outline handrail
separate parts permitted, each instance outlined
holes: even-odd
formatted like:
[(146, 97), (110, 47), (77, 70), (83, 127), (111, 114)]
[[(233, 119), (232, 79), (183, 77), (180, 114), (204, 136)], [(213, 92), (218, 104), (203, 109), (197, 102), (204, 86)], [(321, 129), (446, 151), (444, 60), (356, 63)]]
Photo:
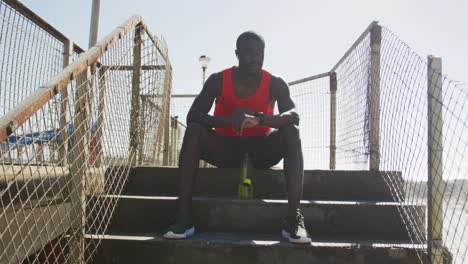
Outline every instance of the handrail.
[(168, 62), (168, 57), (154, 37), (147, 28), (143, 21), (141, 16), (134, 15), (110, 33), (91, 48), (85, 52), (76, 60), (47, 82), (40, 87), (30, 95), (23, 99), (19, 104), (6, 114), (0, 118), (0, 142), (4, 141), (11, 134), (37, 111), (42, 107), (52, 98), (61, 91), (66, 88), (69, 83), (86, 70), (92, 64), (96, 62), (101, 55), (118, 41), (121, 37), (129, 32), (139, 24), (143, 27), (152, 41), (161, 53), (164, 59)]
[(166, 50), (161, 47), (161, 46), (155, 37), (151, 32), (144, 21), (141, 19), (140, 23), (142, 24), (142, 27), (147, 34), (150, 39), (155, 46), (156, 48), (161, 54), (163, 58), (166, 63), (166, 65), (170, 65), (170, 69), (172, 69), (172, 65), (170, 62), (170, 60)]
[(295, 85), (306, 82), (313, 80), (318, 79), (329, 76), (330, 74), (330, 72), (328, 72), (324, 73), (315, 75), (305, 78), (294, 81), (288, 83), (289, 86)]
[(356, 48), (372, 29), (374, 26), (378, 25), (379, 22), (377, 21), (373, 21), (365, 30), (353, 44), (340, 59), (330, 71), (331, 72), (335, 72), (336, 70), (343, 62), (355, 48)]
[[(52, 26), (42, 18), (36, 14), (31, 10), (19, 1), (17, 0), (4, 0), (2, 1), (13, 8), (22, 15), (29, 19), (42, 29), (63, 43), (67, 43), (68, 39), (65, 35)], [(85, 51), (75, 43), (73, 48), (76, 53), (81, 53)]]
[(293, 81), (288, 83), (289, 86), (295, 85), (310, 81), (317, 79), (323, 78), (331, 75), (331, 73), (335, 72), (335, 71), (352, 51), (356, 48), (372, 29), (374, 26), (378, 25), (378, 21), (374, 21), (369, 24), (369, 25), (359, 37), (334, 66), (329, 72), (327, 72), (315, 75), (301, 79)]
[(181, 126), (185, 128), (187, 128), (187, 125), (186, 125), (180, 121), (178, 120), (177, 119), (177, 123)]
[(198, 96), (198, 94), (172, 94), (171, 97), (174, 98), (194, 98)]

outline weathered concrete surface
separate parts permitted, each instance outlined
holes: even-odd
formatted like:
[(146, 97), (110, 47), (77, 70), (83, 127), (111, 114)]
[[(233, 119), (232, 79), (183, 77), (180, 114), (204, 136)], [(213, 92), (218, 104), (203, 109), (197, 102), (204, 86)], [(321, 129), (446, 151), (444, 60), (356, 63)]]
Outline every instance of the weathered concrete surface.
[[(368, 202), (345, 202), (316, 201), (302, 200), (301, 206), (306, 222), (306, 226), (312, 236), (326, 236), (332, 238), (377, 239), (408, 240), (407, 231), (400, 218), (398, 211), (398, 204), (393, 202), (384, 203)], [(197, 228), (202, 232), (236, 232), (264, 234), (279, 234), (283, 219), (287, 212), (287, 200), (246, 200), (194, 197), (193, 208), (193, 218)], [(170, 225), (176, 212), (177, 202), (175, 197), (121, 196), (112, 221), (107, 234), (123, 232), (128, 233), (156, 232)], [(425, 215), (423, 207), (415, 206), (422, 219)], [(407, 210), (412, 210), (413, 206), (405, 206)], [(419, 228), (423, 230), (423, 219)], [(109, 199), (116, 199), (116, 197), (109, 197)], [(91, 234), (97, 230), (90, 230)]]
[[(140, 263), (183, 264), (187, 263), (194, 264), (205, 264), (217, 263), (229, 264), (248, 263), (283, 264), (396, 264), (420, 263), (418, 255), (424, 258), (422, 249), (415, 249), (414, 245), (409, 245), (381, 243), (377, 244), (376, 241), (337, 241), (315, 240), (311, 245), (293, 245), (287, 242), (279, 240), (278, 236), (268, 236), (233, 234), (204, 234), (195, 236), (189, 240), (175, 241), (168, 241), (152, 235), (142, 236), (105, 236), (93, 259), (96, 264), (104, 263), (109, 264)], [(91, 237), (88, 241), (92, 241)]]
[[(59, 197), (64, 199), (68, 199), (73, 189), (71, 176), (68, 167), (58, 166), (53, 165), (47, 166), (23, 166), (13, 165), (11, 166), (4, 166), (4, 170), (0, 174), (0, 188), (1, 194), (0, 198), (3, 204), (15, 204), (32, 199), (42, 199), (42, 197), (52, 198)], [(103, 193), (104, 183), (104, 172), (106, 168), (89, 167), (86, 172), (86, 193), (90, 194)], [(107, 171), (112, 171), (112, 168)], [(115, 187), (115, 183), (112, 185)]]
[[(393, 201), (390, 188), (385, 184), (385, 179), (392, 178), (392, 182), (402, 182), (401, 173), (397, 172), (344, 171), (333, 171), (305, 170), (303, 199), (351, 200), (364, 200)], [(141, 195), (178, 196), (178, 184), (177, 169), (172, 167), (139, 167), (132, 170), (123, 193), (129, 195)], [(194, 195), (222, 197), (232, 197), (237, 196), (237, 189), (240, 173), (240, 169), (200, 168), (194, 189)], [(286, 199), (286, 186), (283, 170), (252, 170), (251, 177), (253, 182), (255, 198), (276, 199)], [(402, 187), (399, 192), (403, 192)]]
[(64, 197), (68, 196), (68, 192), (67, 183), (70, 179), (68, 170), (66, 167), (40, 166), (33, 166), (29, 167), (25, 166), (15, 166), (4, 166), (4, 170), (0, 175), (0, 190), (4, 190), (1, 195), (1, 199), (4, 204), (17, 203), (33, 198), (37, 198), (45, 196), (50, 197)]
[[(93, 263), (228, 263), (253, 263), (364, 264), (406, 264), (426, 263), (422, 245), (401, 245), (410, 241), (397, 209), (412, 210), (422, 219), (416, 219), (420, 224), (417, 228), (424, 230), (425, 207), (393, 202), (391, 192), (403, 193), (401, 173), (395, 172), (343, 171), (305, 171), (304, 194), (301, 207), (306, 220), (306, 226), (314, 242), (310, 245), (292, 245), (280, 239), (281, 223), (287, 211), (285, 181), (282, 170), (253, 171), (254, 200), (240, 200), (236, 199), (239, 169), (200, 169), (196, 187), (192, 213), (197, 229), (197, 236), (185, 241), (166, 241), (155, 234), (172, 224), (177, 206), (177, 179), (176, 168), (139, 167), (131, 170), (129, 178), (124, 190), (125, 195), (117, 196), (100, 195), (98, 199), (89, 196), (89, 209), (97, 203), (107, 204), (118, 203), (111, 224), (107, 230), (87, 230), (90, 234), (104, 234)], [(105, 182), (120, 177), (107, 170)], [(95, 242), (92, 235), (88, 239), (89, 244)], [(119, 236), (114, 234), (132, 234), (129, 236)], [(91, 215), (97, 212), (87, 210)], [(390, 179), (393, 184), (387, 185)]]
[(77, 218), (73, 216), (73, 209), (71, 204), (63, 201), (63, 199), (44, 199), (40, 201), (33, 200), (23, 204), (12, 205), (7, 208), (0, 211), (0, 239), (3, 243), (0, 244), (0, 252), (7, 253), (0, 258), (0, 263), (21, 263), (29, 255), (44, 247), (50, 241), (58, 237), (68, 230), (72, 225), (72, 220)]

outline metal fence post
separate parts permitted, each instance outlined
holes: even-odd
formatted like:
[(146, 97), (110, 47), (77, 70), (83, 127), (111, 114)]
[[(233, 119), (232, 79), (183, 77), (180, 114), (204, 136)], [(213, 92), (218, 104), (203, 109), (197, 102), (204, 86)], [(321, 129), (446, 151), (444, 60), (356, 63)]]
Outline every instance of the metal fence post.
[(178, 148), (179, 134), (180, 130), (179, 132), (178, 120), (178, 116), (175, 116), (174, 119), (174, 140), (172, 144), (173, 144), (174, 150), (174, 166), (177, 166), (178, 164)]
[(98, 114), (97, 126), (96, 135), (96, 145), (95, 150), (96, 155), (95, 166), (100, 167), (102, 160), (103, 153), (102, 152), (103, 135), (104, 123), (105, 100), (106, 88), (106, 78), (107, 70), (102, 66), (99, 70), (99, 79), (98, 83), (99, 83), (98, 87), (99, 91)]
[(170, 131), (169, 123), (170, 117), (170, 108), (171, 90), (172, 74), (171, 69), (166, 69), (165, 82), (164, 81), (165, 91), (163, 104), (164, 106), (163, 110), (165, 114), (164, 119), (162, 124), (164, 130), (163, 135), (164, 133), (164, 140), (163, 138), (164, 143), (163, 154), (163, 165), (168, 167), (169, 163), (169, 147), (170, 141), (169, 143)]
[(330, 165), (329, 163), (330, 170), (334, 170), (336, 167), (336, 101), (337, 81), (336, 72), (332, 72), (331, 74), (330, 72)]
[(141, 51), (142, 31), (141, 24), (138, 24), (135, 28), (134, 44), (133, 51), (133, 66), (132, 89), (131, 105), (130, 122), (130, 158), (132, 166), (134, 166), (138, 163), (137, 159), (139, 129), (139, 113), (140, 87), (141, 65)]
[(439, 264), (443, 263), (443, 250), (442, 239), (443, 217), (443, 193), (444, 185), (442, 176), (443, 174), (443, 142), (442, 89), (442, 67), (441, 58), (428, 56), (428, 68), (427, 72), (428, 84), (428, 250), (433, 264)]
[(77, 79), (77, 87), (75, 99), (75, 115), (73, 124), (74, 130), (71, 140), (73, 143), (72, 152), (73, 156), (71, 160), (70, 172), (72, 179), (70, 189), (73, 208), (71, 219), (76, 219), (73, 226), (77, 231), (73, 233), (75, 244), (72, 248), (72, 263), (84, 263), (85, 245), (86, 208), (86, 177), (88, 162), (88, 150), (89, 116), (89, 82), (89, 66)]
[(369, 166), (370, 170), (379, 170), (380, 156), (380, 132), (379, 134), (380, 126), (380, 68), (381, 46), (381, 37), (382, 29), (380, 25), (374, 25), (370, 32), (371, 57), (370, 64), (370, 75), (368, 89), (368, 106), (369, 120), (370, 160)]
[(173, 158), (174, 153), (173, 149), (174, 137), (174, 118), (172, 117), (170, 117), (170, 135), (169, 150), (169, 154), (168, 152), (169, 157), (169, 161), (168, 165), (171, 166), (173, 165)]
[[(161, 165), (160, 157), (162, 146), (162, 140), (164, 129), (163, 131), (164, 119), (165, 112), (162, 109), (158, 123), (158, 126), (155, 132), (156, 133), (155, 138), (154, 144), (152, 150), (152, 160), (160, 165)], [(165, 98), (164, 95), (163, 98)]]
[(160, 162), (160, 154), (162, 154), (162, 165), (167, 167), (168, 163), (168, 157), (169, 131), (168, 124), (169, 126), (170, 110), (171, 87), (172, 77), (172, 68), (167, 66), (169, 65), (167, 64), (165, 69), (164, 86), (161, 105), (162, 105), (161, 110), (160, 118), (158, 123), (158, 127), (156, 130), (156, 140), (154, 141), (153, 152), (152, 156), (154, 161)]
[(140, 123), (139, 138), (138, 153), (139, 158), (138, 159), (139, 165), (142, 165), (145, 159), (145, 152), (144, 152), (146, 129), (146, 123), (147, 110), (146, 101), (145, 97), (141, 97), (142, 99), (141, 109), (140, 113)]
[[(68, 94), (68, 87), (60, 91), (61, 99), (61, 105), (60, 110), (61, 108), (60, 117), (60, 136), (61, 144), (59, 147), (59, 162), (60, 166), (66, 166), (68, 163), (68, 138), (69, 138), (67, 125), (69, 120), (67, 114), (68, 116), (68, 105), (69, 101)], [(70, 64), (72, 60), (73, 51), (74, 43), (68, 39), (64, 44), (64, 49), (63, 66), (64, 68)]]
[(163, 142), (164, 140), (163, 157), (163, 165), (165, 166), (169, 166), (169, 162), (170, 146), (170, 130), (171, 132), (170, 125), (170, 117), (168, 112), (167, 117), (164, 121), (164, 137)]
[(173, 146), (173, 166), (176, 166), (177, 164), (177, 144), (178, 126), (177, 117), (178, 116), (174, 117), (174, 135), (172, 144)]

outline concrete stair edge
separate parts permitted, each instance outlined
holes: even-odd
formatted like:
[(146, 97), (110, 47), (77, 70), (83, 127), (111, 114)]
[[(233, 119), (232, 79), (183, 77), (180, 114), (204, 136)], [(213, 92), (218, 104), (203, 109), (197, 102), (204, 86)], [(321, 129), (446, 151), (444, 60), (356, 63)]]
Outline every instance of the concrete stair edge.
[[(379, 263), (400, 264), (419, 263), (419, 257), (424, 257), (424, 245), (409, 245), (394, 243), (390, 241), (336, 241), (332, 244), (327, 241), (316, 241), (308, 245), (294, 245), (280, 239), (269, 236), (247, 235), (237, 234), (207, 233), (187, 240), (175, 241), (168, 241), (156, 236), (146, 235), (135, 235), (131, 236), (115, 235), (98, 236), (102, 239), (100, 247), (94, 257), (94, 263), (146, 263), (150, 261), (158, 261), (158, 263), (256, 263), (282, 263), (286, 264), (293, 263), (297, 264), (306, 263), (310, 264), (325, 263), (358, 263), (362, 264)], [(88, 241), (93, 241), (93, 236), (87, 235)]]
[[(393, 201), (392, 190), (398, 188), (398, 193), (403, 193), (401, 172), (352, 171), (304, 170), (304, 191), (303, 198), (308, 199), (360, 200), (370, 200)], [(123, 194), (134, 195), (178, 195), (177, 167), (135, 167), (131, 172)], [(232, 196), (237, 194), (237, 186), (239, 181), (240, 169), (200, 168), (194, 187), (194, 195), (202, 195), (223, 196), (228, 195)], [(286, 198), (286, 184), (282, 170), (274, 169), (266, 170), (252, 170), (252, 180), (254, 188), (254, 196), (258, 198)], [(390, 189), (387, 183), (388, 179), (393, 183)]]
[[(366, 201), (360, 202), (338, 201), (309, 201), (305, 200), (300, 203), (306, 222), (306, 226), (311, 234), (321, 235), (329, 233), (338, 237), (342, 236), (349, 237), (354, 234), (359, 238), (382, 238), (388, 235), (388, 239), (407, 240), (409, 235), (400, 218), (398, 210), (399, 203), (393, 202), (372, 202)], [(201, 231), (209, 231), (218, 232), (223, 231), (242, 232), (247, 231), (257, 233), (274, 233), (280, 229), (282, 220), (287, 212), (287, 200), (246, 200), (194, 197), (194, 222)], [(171, 224), (176, 211), (177, 204), (176, 197), (109, 196), (108, 199), (119, 199), (113, 220), (107, 232), (138, 232), (162, 230)], [(423, 206), (404, 205), (406, 210), (415, 210), (419, 216), (423, 216), (425, 211)], [(422, 219), (420, 229), (424, 229)], [(99, 233), (94, 230), (90, 230), (91, 233)], [(163, 212), (161, 215), (155, 212)], [(89, 205), (93, 206), (92, 200)]]

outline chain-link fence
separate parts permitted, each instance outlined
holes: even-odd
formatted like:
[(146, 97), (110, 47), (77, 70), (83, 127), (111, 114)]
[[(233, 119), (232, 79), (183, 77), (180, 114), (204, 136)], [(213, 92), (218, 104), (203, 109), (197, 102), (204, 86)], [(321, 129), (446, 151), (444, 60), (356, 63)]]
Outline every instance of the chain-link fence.
[[(401, 204), (400, 211), (401, 217), (407, 228), (409, 237), (416, 248), (425, 247), (427, 254), (419, 256), (421, 260), (428, 258), (433, 263), (465, 263), (468, 259), (468, 235), (466, 227), (468, 216), (466, 209), (468, 198), (468, 187), (466, 149), (468, 141), (467, 123), (468, 111), (466, 104), (468, 92), (466, 85), (452, 80), (442, 74), (441, 59), (433, 57), (422, 58), (388, 29), (373, 22), (326, 76), (321, 75), (291, 82), (291, 93), (300, 111), (302, 136), (304, 143), (305, 160), (316, 159), (328, 155), (331, 169), (364, 169), (379, 170), (393, 194), (395, 200)], [(318, 137), (317, 142), (309, 145), (324, 150), (308, 156), (306, 147)], [(426, 212), (416, 209), (420, 205), (426, 205)]]
[(304, 169), (328, 169), (330, 160), (330, 103), (328, 99), (330, 96), (330, 76), (326, 73), (299, 80), (289, 83), (291, 96), (296, 105), (296, 108), (300, 117), (300, 131), (302, 143), (304, 159)]
[[(0, 115), (4, 115), (14, 107), (23, 99), (52, 77), (61, 71), (64, 66), (64, 43), (68, 40), (63, 34), (53, 28), (18, 1), (14, 0), (1, 0), (0, 5), (0, 73), (2, 86), (0, 88)], [(79, 46), (73, 45), (73, 58), (77, 58), (77, 54), (84, 52)]]
[[(434, 263), (449, 263), (453, 256), (453, 263), (464, 263), (468, 258), (468, 243), (465, 225), (468, 219), (468, 215), (464, 209), (468, 198), (468, 185), (466, 184), (468, 167), (466, 156), (466, 149), (468, 141), (467, 124), (468, 110), (466, 103), (468, 91), (465, 85), (451, 80), (442, 74), (441, 59), (432, 57), (424, 58), (419, 56), (407, 45), (385, 27), (373, 34), (381, 32), (380, 63), (380, 113), (379, 148), (380, 171), (402, 171), (403, 179), (396, 180), (390, 176), (387, 180), (397, 200), (409, 204), (427, 204), (427, 232), (422, 232), (413, 226), (424, 226), (425, 223), (418, 223), (419, 215), (414, 211), (401, 208), (401, 212), (413, 240), (419, 242), (427, 241), (429, 255)], [(370, 80), (376, 75), (371, 72)], [(404, 186), (403, 190), (394, 186)]]
[[(51, 61), (44, 59), (27, 67), (48, 68), (50, 63), (55, 64), (56, 72), (49, 70), (48, 82), (42, 83), (46, 77), (36, 78), (33, 71), (25, 71), (21, 79), (19, 70), (5, 69), (12, 65), (23, 65), (26, 61), (18, 62), (21, 58), (39, 55), (41, 48), (47, 52), (48, 46), (28, 35), (28, 29), (20, 29), (23, 23), (34, 29), (36, 21), (34, 14), (20, 15), (15, 1), (0, 1), (0, 9), (4, 27), (14, 28), (10, 34), (2, 34), (2, 44), (24, 35), (22, 40), (2, 51), (2, 70), (0, 80), (1, 101), (13, 103), (2, 111), (6, 113), (0, 118), (1, 166), (0, 190), (1, 194), (0, 223), (0, 263), (87, 263), (91, 261), (100, 241), (100, 234), (104, 234), (111, 218), (120, 193), (132, 166), (143, 164), (161, 165), (169, 162), (169, 151), (163, 152), (162, 158), (154, 154), (154, 149), (169, 149), (169, 112), (171, 85), (171, 67), (165, 43), (152, 35), (139, 16), (132, 17), (79, 57), (74, 55), (72, 43), (66, 39), (51, 50)], [(36, 86), (24, 90), (15, 88), (21, 86), (22, 78), (34, 80)], [(62, 71), (58, 69), (58, 59), (53, 57), (61, 55), (60, 66), (67, 65), (73, 57), (78, 58)], [(36, 45), (40, 47), (31, 55), (27, 45)], [(9, 21), (10, 13), (18, 17)]]

